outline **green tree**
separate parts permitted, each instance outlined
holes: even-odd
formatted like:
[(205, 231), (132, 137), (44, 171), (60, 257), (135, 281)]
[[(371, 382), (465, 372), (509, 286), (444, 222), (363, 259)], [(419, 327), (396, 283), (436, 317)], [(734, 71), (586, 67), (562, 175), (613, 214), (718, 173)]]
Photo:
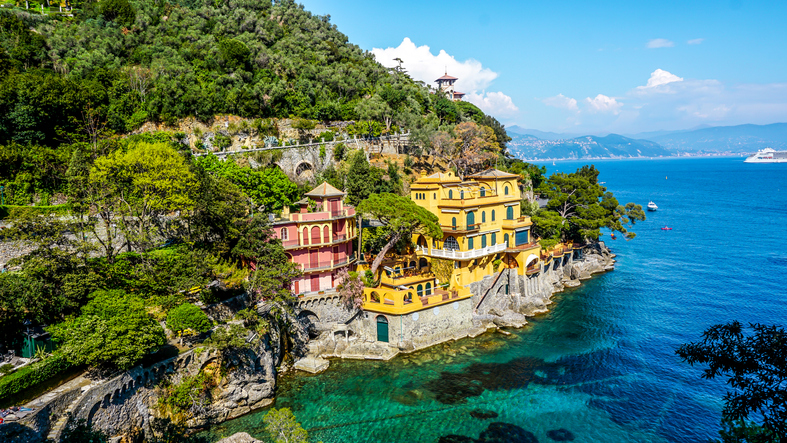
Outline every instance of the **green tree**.
[(158, 323), (148, 315), (145, 305), (142, 299), (135, 295), (126, 293), (121, 290), (105, 290), (95, 292), (91, 301), (82, 308), (82, 315), (49, 328), (53, 338), (60, 344), (59, 351), (74, 365), (86, 364), (92, 366), (113, 366), (122, 369), (129, 369), (146, 354), (164, 344), (166, 340), (164, 331)]
[(388, 241), (377, 254), (377, 256), (373, 262), (371, 268), (372, 274), (376, 272), (386, 253), (399, 241), (415, 233), (421, 233), (433, 238), (442, 238), (443, 234), (436, 215), (414, 203), (410, 198), (388, 193), (372, 195), (358, 206), (358, 212), (365, 217), (380, 221), (388, 230)]
[(276, 443), (308, 443), (308, 433), (297, 421), (295, 416), (289, 408), (284, 408), (278, 409), (272, 408), (263, 418), (266, 430)]
[(102, 221), (106, 224), (119, 223), (126, 239), (137, 245), (139, 249), (146, 250), (152, 247), (158, 236), (170, 237), (175, 236), (179, 226), (179, 218), (171, 215), (190, 211), (195, 207), (194, 192), (198, 185), (191, 170), (184, 157), (167, 143), (137, 143), (127, 151), (118, 150), (110, 154), (96, 159), (90, 172), (89, 181), (95, 189), (102, 190), (98, 199), (100, 206), (113, 209)]
[(184, 303), (174, 308), (168, 313), (166, 321), (167, 328), (174, 332), (179, 333), (189, 330), (202, 333), (211, 330), (212, 323), (205, 313), (198, 307), (190, 303)]
[[(709, 366), (702, 372), (702, 378), (711, 380), (721, 376), (727, 377), (727, 384), (734, 388), (724, 396), (723, 420), (727, 428), (721, 432), (726, 441), (742, 441), (743, 434), (748, 434), (744, 441), (755, 442), (786, 441), (787, 437), (787, 355), (787, 331), (782, 327), (756, 324), (749, 324), (749, 332), (740, 322), (734, 321), (727, 324), (714, 325), (704, 332), (702, 341), (685, 344), (676, 349), (676, 354), (691, 365), (700, 364)], [(752, 414), (761, 422), (761, 428), (746, 424)]]
[(349, 205), (355, 206), (368, 197), (374, 192), (374, 187), (375, 183), (370, 179), (370, 172), (371, 168), (365, 154), (362, 150), (356, 150), (351, 155), (349, 161), (349, 168), (347, 173), (345, 182), (347, 195), (346, 202)]
[(646, 219), (641, 206), (630, 202), (624, 206), (620, 205), (614, 195), (597, 182), (599, 171), (592, 165), (583, 167), (572, 173), (555, 173), (536, 191), (549, 199), (547, 207), (539, 211), (532, 217), (536, 234), (542, 238), (542, 246), (547, 247), (557, 242), (571, 240), (579, 243), (597, 240), (600, 235), (600, 228), (605, 227), (623, 234), (631, 240), (636, 234), (627, 230), (627, 226)]
[(115, 21), (118, 25), (127, 27), (133, 25), (136, 17), (136, 13), (128, 0), (101, 0), (98, 6), (101, 14), (106, 20)]

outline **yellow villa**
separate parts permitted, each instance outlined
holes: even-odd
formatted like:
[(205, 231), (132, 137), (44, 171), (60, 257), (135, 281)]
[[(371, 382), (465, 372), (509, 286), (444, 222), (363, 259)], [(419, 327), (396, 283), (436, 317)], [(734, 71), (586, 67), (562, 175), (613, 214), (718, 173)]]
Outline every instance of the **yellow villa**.
[[(491, 169), (461, 179), (450, 172), (422, 176), (410, 186), (411, 197), (414, 202), (438, 216), (443, 233), (443, 238), (433, 239), (418, 235), (413, 238), (415, 248), (409, 255), (385, 257), (378, 287), (364, 289), (365, 330), (375, 333), (379, 342), (395, 342), (407, 348), (418, 348), (438, 342), (473, 334), (477, 327), (473, 323), (473, 315), (486, 294), (492, 288), (504, 293), (521, 293), (529, 276), (540, 271), (540, 247), (530, 233), (531, 219), (520, 214), (521, 191), (518, 182), (519, 176)], [(490, 281), (490, 277), (501, 276), (507, 268), (506, 281)]]

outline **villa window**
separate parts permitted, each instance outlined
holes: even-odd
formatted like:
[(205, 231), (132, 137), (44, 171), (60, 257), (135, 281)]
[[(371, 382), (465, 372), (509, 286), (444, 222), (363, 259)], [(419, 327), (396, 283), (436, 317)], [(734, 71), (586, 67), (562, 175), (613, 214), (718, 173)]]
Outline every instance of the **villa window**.
[(496, 233), (491, 233), (491, 244), (493, 247), (496, 243)]
[(427, 296), (432, 295), (432, 287), (431, 283), (427, 282), (425, 288), (425, 293)]
[(464, 191), (460, 191), (460, 199), (464, 199)]
[(469, 239), (468, 237), (468, 250), (470, 250), (474, 249), (474, 238), (470, 237)]
[(288, 232), (287, 228), (282, 228), (281, 230), (280, 237), (282, 241), (284, 241), (288, 240)]
[(448, 250), (459, 250), (459, 246), (457, 241), (454, 237), (450, 236), (445, 239), (444, 245), (445, 243), (445, 249)]
[(433, 193), (433, 199), (436, 199), (436, 193)]
[(448, 197), (449, 199), (453, 199), (453, 191), (451, 190), (449, 190)]
[(510, 187), (506, 186), (504, 188), (504, 195), (509, 195), (509, 188)]
[(452, 217), (452, 229), (456, 231), (457, 225), (456, 217)]
[(509, 234), (505, 234), (504, 237), (504, 242), (507, 246), (511, 246), (509, 244)]
[(482, 211), (482, 223), (485, 223), (486, 222), (486, 218), (485, 211)]
[(480, 195), (481, 197), (485, 197), (486, 193), (486, 191), (484, 187), (481, 187), (480, 191)]
[(495, 210), (492, 210), (491, 213), (491, 221), (495, 222)]
[(509, 206), (506, 210), (506, 218), (509, 220), (513, 220), (514, 218), (514, 208), (513, 206)]
[(487, 244), (486, 237), (486, 235), (482, 235), (481, 238), (481, 248), (486, 248)]

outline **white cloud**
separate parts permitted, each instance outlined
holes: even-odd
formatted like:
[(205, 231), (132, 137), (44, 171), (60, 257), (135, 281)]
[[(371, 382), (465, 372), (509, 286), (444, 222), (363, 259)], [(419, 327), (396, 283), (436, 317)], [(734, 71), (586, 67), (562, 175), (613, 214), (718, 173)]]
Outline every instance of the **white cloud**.
[(652, 39), (648, 42), (647, 47), (652, 49), (655, 48), (661, 48), (672, 47), (674, 46), (674, 42), (662, 38), (658, 38), (656, 39)]
[(692, 39), (687, 41), (687, 44), (692, 45), (697, 45), (701, 44), (704, 40), (704, 38), (698, 38), (696, 39)]
[(546, 98), (541, 100), (545, 105), (561, 109), (566, 109), (572, 111), (579, 112), (576, 99), (567, 97), (561, 93), (556, 96)]
[[(661, 69), (657, 69), (652, 72), (650, 77), (646, 85), (637, 87), (638, 90), (645, 90), (657, 88), (664, 85), (677, 82), (682, 82), (683, 78), (677, 76), (667, 71)], [(663, 90), (660, 92), (673, 92), (660, 88)]]
[(486, 89), (498, 77), (497, 73), (488, 68), (484, 68), (478, 60), (470, 59), (461, 62), (441, 49), (437, 55), (432, 54), (429, 45), (416, 46), (409, 38), (405, 38), (397, 48), (390, 47), (385, 49), (375, 48), (371, 50), (378, 62), (387, 67), (394, 67), (399, 64), (393, 59), (398, 58), (403, 60), (402, 66), (412, 78), (422, 81), (429, 85), (436, 86), (434, 81), (446, 73), (458, 78), (454, 88), (460, 92), (471, 93)]
[(519, 109), (513, 102), (512, 98), (501, 92), (487, 92), (483, 91), (479, 94), (474, 92), (467, 95), (465, 97), (467, 101), (477, 106), (487, 114), (505, 117), (507, 116), (511, 116), (517, 113)]
[(592, 113), (611, 113), (616, 115), (620, 113), (620, 108), (624, 105), (613, 98), (609, 97), (599, 93), (595, 98), (586, 98), (585, 102)]

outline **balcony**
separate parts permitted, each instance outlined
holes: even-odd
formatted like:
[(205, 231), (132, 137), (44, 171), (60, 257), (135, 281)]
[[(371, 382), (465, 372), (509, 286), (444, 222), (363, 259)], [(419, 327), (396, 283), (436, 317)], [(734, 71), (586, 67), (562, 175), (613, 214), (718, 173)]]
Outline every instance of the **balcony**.
[(290, 220), (286, 220), (292, 222), (303, 223), (327, 221), (344, 218), (352, 217), (356, 215), (355, 209), (351, 207), (348, 207), (337, 211), (322, 211), (310, 213), (294, 213), (290, 214)]
[(331, 246), (345, 242), (357, 238), (357, 234), (349, 236), (345, 233), (340, 235), (334, 235), (330, 242), (321, 243), (321, 239), (311, 238), (309, 243), (304, 243), (299, 240), (290, 240), (282, 241), (282, 245), (285, 250), (294, 249), (305, 247), (312, 247)]
[(346, 257), (337, 260), (323, 261), (313, 262), (302, 264), (302, 272), (313, 272), (327, 270), (331, 270), (335, 268), (348, 265), (354, 263), (357, 259), (357, 255), (358, 254), (354, 253), (350, 256)]
[(420, 246), (416, 246), (416, 251), (428, 256), (438, 258), (442, 258), (456, 260), (469, 260), (483, 257), (505, 251), (507, 249), (507, 245), (506, 241), (501, 243), (483, 248), (466, 251), (431, 248)]
[(532, 224), (529, 216), (523, 216), (513, 219), (504, 219), (502, 222), (502, 227), (506, 229), (512, 229), (530, 225)]
[(376, 312), (400, 315), (414, 312), (428, 308), (472, 297), (472, 295), (468, 289), (463, 287), (449, 290), (433, 289), (429, 295), (425, 289), (419, 297), (416, 290), (409, 289), (403, 290), (380, 287), (378, 288), (364, 288), (364, 294), (363, 309)]
[(442, 232), (451, 232), (455, 233), (466, 232), (478, 231), (480, 229), (481, 223), (475, 223), (477, 224), (461, 225), (441, 225)]

